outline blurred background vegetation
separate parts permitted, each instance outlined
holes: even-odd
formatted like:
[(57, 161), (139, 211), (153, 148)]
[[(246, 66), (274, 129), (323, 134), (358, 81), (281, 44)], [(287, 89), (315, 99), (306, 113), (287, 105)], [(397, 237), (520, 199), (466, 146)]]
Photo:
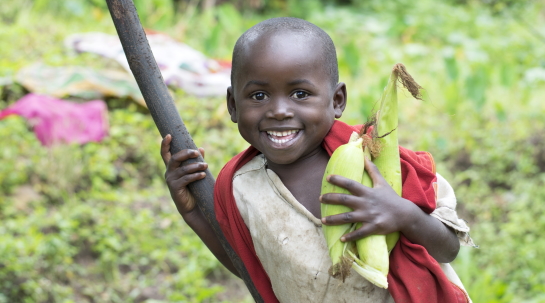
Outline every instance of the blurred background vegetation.
[[(134, 0), (144, 27), (163, 32), (214, 58), (229, 60), (235, 41), (247, 28), (268, 17), (291, 16), (307, 19), (329, 32), (337, 47), (341, 78), (348, 85), (349, 105), (342, 119), (349, 123), (361, 123), (370, 114), (395, 63), (402, 62), (425, 89), (425, 101), (412, 100), (407, 93), (401, 92), (400, 138), (404, 147), (432, 152), (438, 164), (438, 171), (450, 181), (457, 194), (459, 215), (469, 222), (473, 239), (480, 249), (463, 247), (453, 265), (475, 302), (545, 302), (545, 263), (540, 255), (545, 251), (545, 169), (545, 4), (541, 1), (489, 0), (409, 1), (297, 0)], [(103, 142), (43, 148), (22, 118), (13, 116), (0, 121), (0, 302), (252, 302), (241, 282), (225, 271), (178, 215), (163, 180), (164, 167), (159, 155), (160, 138), (149, 115), (134, 105), (107, 100), (109, 107), (110, 134)], [(3, 0), (0, 6), (0, 80), (0, 110), (8, 106), (26, 93), (24, 88), (8, 81), (21, 68), (38, 61), (53, 66), (77, 65), (99, 68), (116, 64), (94, 54), (75, 54), (63, 46), (63, 39), (70, 34), (94, 31), (116, 34), (104, 0)], [(217, 174), (224, 162), (247, 146), (227, 116), (223, 98), (197, 99), (177, 89), (173, 91), (179, 110), (198, 146), (204, 146), (212, 173)]]

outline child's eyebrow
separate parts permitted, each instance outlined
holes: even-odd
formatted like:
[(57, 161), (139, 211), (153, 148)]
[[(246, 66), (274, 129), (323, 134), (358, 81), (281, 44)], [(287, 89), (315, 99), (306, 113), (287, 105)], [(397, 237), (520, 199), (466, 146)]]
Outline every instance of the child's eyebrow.
[(288, 85), (291, 86), (302, 84), (308, 84), (312, 86), (315, 86), (312, 82), (306, 79), (298, 79), (288, 82)]
[(249, 86), (252, 85), (264, 86), (268, 85), (268, 82), (261, 81), (255, 80), (251, 80), (249, 81), (244, 85), (243, 89), (245, 89)]
[[(297, 79), (287, 83), (288, 86), (293, 86), (301, 84), (307, 84), (314, 87), (316, 86), (310, 81), (306, 79)], [(253, 85), (262, 86), (266, 86), (270, 83), (264, 81), (254, 80), (250, 80), (244, 85), (243, 89), (246, 89), (248, 86)]]

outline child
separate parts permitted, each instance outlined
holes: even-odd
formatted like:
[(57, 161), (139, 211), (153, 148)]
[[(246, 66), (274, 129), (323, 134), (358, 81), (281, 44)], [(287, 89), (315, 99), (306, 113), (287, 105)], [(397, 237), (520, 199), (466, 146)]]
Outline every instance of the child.
[[(215, 207), (217, 219), (226, 237), (244, 263), (256, 287), (266, 302), (394, 302), (469, 302), (467, 294), (455, 273), (447, 263), (455, 258), (459, 249), (459, 237), (469, 241), (467, 225), (456, 217), (454, 196), (451, 186), (440, 176), (435, 174), (433, 163), (428, 154), (416, 153), (400, 148), (404, 177), (403, 197), (398, 196), (383, 178), (371, 161), (366, 160), (365, 166), (374, 183), (373, 189), (339, 176), (331, 175), (327, 181), (351, 191), (352, 195), (332, 194), (320, 195), (322, 178), (331, 153), (340, 145), (346, 143), (352, 132), (359, 129), (334, 120), (341, 117), (347, 101), (346, 85), (338, 80), (337, 60), (333, 42), (325, 32), (311, 23), (296, 18), (275, 18), (257, 24), (240, 37), (234, 48), (231, 84), (227, 91), (227, 105), (232, 121), (238, 124), (239, 133), (252, 146), (231, 160), (221, 172), (215, 186)], [(344, 281), (331, 278), (327, 271), (331, 264), (321, 225), (363, 222), (362, 228), (343, 236), (342, 241), (353, 241), (372, 234), (386, 234), (400, 230), (402, 236), (390, 256), (389, 290), (380, 289), (354, 272)], [(187, 189), (187, 184), (203, 178), (207, 163), (182, 164), (185, 160), (196, 157), (199, 151), (185, 150), (171, 156), (169, 150), (171, 138), (169, 134), (162, 142), (161, 153), (167, 167), (165, 176), (171, 195), (183, 218), (222, 263), (234, 274), (238, 275)], [(320, 203), (342, 204), (354, 209), (349, 213), (321, 218)], [(405, 199), (406, 193), (413, 193), (410, 200)]]

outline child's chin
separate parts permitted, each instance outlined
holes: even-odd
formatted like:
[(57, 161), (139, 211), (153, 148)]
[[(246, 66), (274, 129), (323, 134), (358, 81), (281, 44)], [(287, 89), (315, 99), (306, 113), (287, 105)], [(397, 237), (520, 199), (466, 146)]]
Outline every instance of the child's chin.
[(297, 161), (297, 156), (293, 153), (286, 154), (282, 154), (274, 153), (275, 154), (268, 153), (264, 153), (265, 158), (266, 158), (268, 163), (272, 163), (280, 165), (284, 165), (291, 164)]

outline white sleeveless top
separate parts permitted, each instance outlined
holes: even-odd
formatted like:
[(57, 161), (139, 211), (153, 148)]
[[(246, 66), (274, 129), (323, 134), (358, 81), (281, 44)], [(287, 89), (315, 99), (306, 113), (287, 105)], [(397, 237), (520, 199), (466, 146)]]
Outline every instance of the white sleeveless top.
[[(350, 276), (344, 281), (333, 278), (328, 274), (331, 262), (322, 228), (321, 221), (300, 204), (272, 170), (266, 169), (266, 161), (263, 155), (258, 155), (236, 172), (233, 178), (233, 193), (240, 213), (250, 232), (257, 255), (271, 281), (273, 290), (280, 302), (368, 302), (378, 303), (394, 302), (388, 291), (373, 285), (353, 270)], [(438, 207), (432, 215), (455, 229), (463, 245), (473, 244), (468, 234), (469, 230), (465, 222), (457, 218), (455, 210), (456, 202), (452, 188), (438, 173)], [(464, 289), (457, 275), (449, 264), (440, 264), (450, 281)]]

